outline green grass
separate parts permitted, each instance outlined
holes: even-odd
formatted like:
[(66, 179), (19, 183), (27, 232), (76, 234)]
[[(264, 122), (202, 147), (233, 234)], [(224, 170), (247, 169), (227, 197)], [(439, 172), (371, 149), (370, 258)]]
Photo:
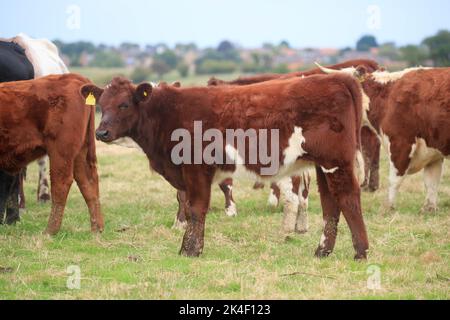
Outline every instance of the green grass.
[[(132, 69), (126, 68), (105, 68), (83, 67), (73, 67), (69, 70), (74, 73), (78, 73), (90, 79), (95, 83), (102, 86), (110, 82), (113, 77), (118, 76), (122, 76), (129, 77), (132, 72)], [(190, 75), (184, 79), (180, 77), (177, 71), (174, 70), (167, 74), (161, 79), (157, 79), (156, 75), (151, 76), (148, 81), (158, 82), (162, 80), (171, 83), (179, 80), (183, 86), (206, 85), (212, 75)], [(223, 80), (230, 80), (238, 78), (242, 73), (231, 73), (229, 74), (217, 74), (216, 77)]]
[[(20, 223), (13, 227), (0, 226), (0, 299), (11, 299), (251, 299), (271, 298), (276, 299), (382, 299), (450, 299), (450, 243), (448, 238), (450, 223), (450, 175), (449, 164), (440, 189), (440, 209), (437, 213), (424, 216), (418, 213), (424, 198), (421, 174), (408, 178), (401, 190), (397, 212), (390, 214), (380, 213), (387, 186), (387, 166), (384, 158), (382, 167), (382, 188), (377, 194), (363, 194), (363, 208), (371, 245), (368, 262), (354, 262), (350, 233), (343, 218), (341, 223), (335, 251), (329, 258), (320, 260), (312, 257), (321, 235), (322, 219), (318, 196), (314, 181), (310, 201), (310, 233), (284, 240), (281, 233), (281, 212), (267, 207), (266, 202), (268, 190), (252, 191), (250, 182), (237, 181), (234, 190), (239, 212), (236, 218), (226, 217), (223, 211), (223, 197), (218, 187), (214, 186), (211, 207), (207, 220), (204, 255), (195, 259), (178, 256), (183, 233), (171, 228), (177, 209), (175, 190), (157, 174), (151, 172), (145, 156), (131, 150), (99, 144), (98, 151), (101, 182), (101, 197), (107, 230), (101, 235), (91, 235), (87, 210), (76, 184), (72, 187), (61, 232), (53, 238), (42, 234), (47, 222), (50, 206), (36, 204), (37, 165), (31, 165), (26, 185), (27, 209)], [(367, 289), (367, 267), (374, 264), (381, 267), (381, 290), (375, 291)], [(81, 290), (70, 290), (66, 288), (67, 268), (72, 264), (81, 268)]]

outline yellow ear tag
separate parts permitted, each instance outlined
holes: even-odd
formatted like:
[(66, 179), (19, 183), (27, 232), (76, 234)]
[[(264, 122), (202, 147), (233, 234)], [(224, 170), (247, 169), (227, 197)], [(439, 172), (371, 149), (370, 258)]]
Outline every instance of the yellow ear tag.
[(146, 91), (144, 91), (144, 96), (147, 97), (148, 95)]
[(91, 106), (96, 106), (96, 100), (94, 95), (92, 94), (94, 93), (89, 93), (89, 94), (86, 99), (86, 105)]

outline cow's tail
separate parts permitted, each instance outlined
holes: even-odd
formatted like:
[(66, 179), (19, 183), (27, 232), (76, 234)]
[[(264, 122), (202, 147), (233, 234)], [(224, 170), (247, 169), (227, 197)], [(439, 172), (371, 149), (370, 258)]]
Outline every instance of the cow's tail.
[(349, 76), (345, 76), (343, 79), (352, 97), (354, 110), (355, 111), (356, 127), (355, 135), (356, 135), (357, 146), (354, 165), (355, 167), (355, 174), (357, 178), (360, 185), (364, 182), (365, 176), (365, 171), (364, 160), (362, 152), (361, 135), (361, 131), (363, 119), (364, 112), (363, 99), (363, 90), (361, 84), (355, 79)]
[(91, 166), (95, 166), (97, 161), (96, 155), (95, 134), (95, 107), (88, 107), (91, 109), (90, 112), (87, 129), (86, 135), (87, 155), (86, 159), (87, 163)]

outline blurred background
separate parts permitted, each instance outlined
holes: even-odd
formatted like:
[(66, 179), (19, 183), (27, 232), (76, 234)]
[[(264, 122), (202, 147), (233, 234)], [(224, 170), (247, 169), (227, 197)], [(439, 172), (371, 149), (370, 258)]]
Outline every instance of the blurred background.
[(283, 73), (311, 68), (315, 60), (325, 64), (332, 64), (346, 60), (360, 58), (368, 58), (376, 60), (390, 70), (396, 70), (411, 66), (450, 66), (450, 1), (440, 0), (355, 1), (345, 0), (339, 2), (328, 0), (304, 1), (283, 0), (249, 1), (226, 0), (152, 1), (145, 0), (89, 1), (18, 0), (0, 2), (0, 37), (7, 38), (22, 32), (37, 38), (48, 38), (56, 43), (64, 60), (71, 70), (86, 75), (99, 84), (107, 84), (113, 75), (120, 74), (131, 78), (136, 82), (147, 80), (181, 80), (184, 85), (195, 84), (205, 84), (208, 78), (213, 75), (226, 79), (234, 78), (242, 74), (270, 72)]

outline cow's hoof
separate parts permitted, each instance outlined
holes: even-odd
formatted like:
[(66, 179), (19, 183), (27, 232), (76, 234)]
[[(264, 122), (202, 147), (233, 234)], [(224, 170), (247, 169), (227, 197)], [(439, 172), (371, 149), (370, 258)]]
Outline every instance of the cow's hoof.
[(330, 250), (326, 250), (320, 247), (318, 248), (317, 249), (315, 253), (315, 257), (318, 258), (327, 258), (331, 253), (331, 251)]
[(428, 204), (426, 204), (421, 208), (420, 213), (421, 214), (429, 214), (436, 213), (438, 211), (438, 207), (434, 205)]
[(45, 235), (54, 236), (58, 234), (59, 230), (58, 228), (58, 230), (50, 228), (46, 228), (44, 232)]
[(104, 230), (104, 226), (94, 225), (92, 226), (91, 227), (91, 232), (94, 233), (102, 233)]
[(187, 221), (180, 221), (177, 219), (176, 219), (172, 227), (172, 229), (181, 230), (179, 231), (184, 231), (186, 229), (187, 225)]
[(182, 247), (179, 253), (181, 255), (187, 257), (198, 257), (202, 254), (202, 250), (188, 249)]
[(39, 196), (38, 201), (40, 204), (44, 204), (49, 202), (51, 199), (50, 195), (48, 194), (44, 194)]
[(298, 228), (296, 227), (295, 231), (297, 234), (301, 234), (302, 235), (308, 233), (308, 228)]
[(357, 261), (363, 261), (367, 260), (367, 253), (358, 253), (354, 256), (354, 260)]

